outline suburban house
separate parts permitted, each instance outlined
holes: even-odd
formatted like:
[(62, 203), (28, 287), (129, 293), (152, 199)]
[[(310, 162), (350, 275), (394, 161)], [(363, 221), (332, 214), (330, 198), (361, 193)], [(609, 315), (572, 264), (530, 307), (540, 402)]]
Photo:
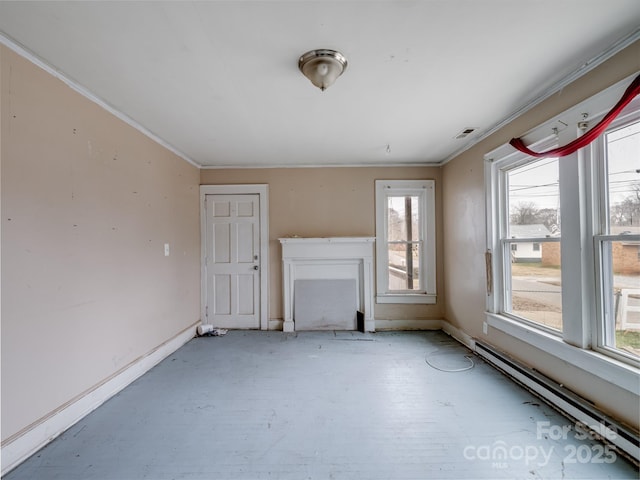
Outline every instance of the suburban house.
[[(525, 243), (514, 243), (511, 248), (512, 256), (514, 262), (540, 262), (542, 259), (542, 250), (539, 242), (527, 242)], [(532, 224), (530, 225), (510, 225), (510, 233), (512, 238), (524, 238), (547, 237), (551, 236), (551, 232), (542, 224)]]
[[(628, 275), (640, 274), (640, 242), (632, 240), (627, 241), (622, 241), (614, 245), (612, 255), (613, 256), (614, 270), (617, 273)], [(636, 234), (640, 233), (640, 227), (636, 226), (627, 226), (613, 229), (617, 234), (626, 235)]]
[[(437, 159), (394, 162), (403, 144), (386, 139), (384, 130), (405, 121), (382, 104), (389, 125), (381, 125), (376, 146), (367, 145), (372, 161), (337, 146), (360, 142), (360, 116), (378, 115), (375, 97), (363, 98), (344, 112), (331, 99), (352, 74), (375, 83), (378, 76), (346, 53), (350, 65), (327, 91), (320, 91), (283, 59), (262, 62), (252, 57), (252, 80), (264, 74), (267, 87), (233, 75), (232, 58), (260, 50), (268, 57), (274, 49), (256, 47), (260, 37), (295, 43), (307, 27), (279, 32), (267, 9), (293, 8), (294, 2), (205, 2), (198, 8), (229, 8), (229, 24), (219, 20), (216, 31), (196, 28), (188, 15), (166, 14), (181, 36), (175, 44), (154, 45), (178, 62), (171, 71), (160, 66), (162, 81), (180, 83), (181, 58), (208, 58), (219, 70), (202, 61), (197, 82), (185, 89), (151, 81), (110, 99), (111, 85), (122, 85), (138, 63), (161, 59), (151, 40), (156, 24), (142, 22), (135, 53), (113, 27), (110, 55), (101, 56), (103, 45), (88, 32), (104, 32), (109, 21), (141, 21), (144, 2), (132, 8), (131, 17), (104, 16), (79, 27), (87, 43), (51, 31), (72, 32), (73, 15), (55, 13), (56, 3), (20, 8), (20, 2), (0, 2), (0, 131), (2, 270), (2, 454), (3, 474), (194, 337), (200, 325), (280, 331), (295, 331), (293, 292), (287, 292), (283, 256), (311, 239), (333, 239), (342, 246), (352, 238), (363, 239), (358, 273), (354, 289), (363, 294), (364, 330), (442, 330), (517, 376), (525, 370), (579, 399), (618, 427), (630, 458), (638, 454), (640, 387), (637, 347), (618, 344), (634, 336), (640, 254), (637, 228), (620, 231), (584, 217), (599, 209), (580, 202), (601, 198), (581, 173), (587, 164), (604, 179), (597, 160), (571, 154), (559, 162), (563, 209), (562, 235), (555, 235), (543, 225), (511, 225), (511, 238), (505, 234), (509, 211), (501, 187), (512, 167), (535, 161), (516, 152), (508, 141), (517, 136), (542, 151), (574, 139), (580, 122), (598, 123), (640, 73), (640, 6), (633, 1), (615, 0), (621, 10), (591, 50), (572, 47), (582, 42), (573, 37), (553, 48), (574, 54), (526, 80), (517, 70), (507, 79), (474, 62), (465, 77), (447, 79), (461, 90), (474, 89), (475, 77), (491, 77), (494, 84), (536, 85), (555, 71), (563, 74), (523, 108), (514, 108), (463, 141), (441, 150), (430, 144), (420, 147)], [(514, 262), (543, 262), (543, 249), (562, 247), (562, 283), (562, 326), (554, 330), (511, 312), (509, 252)], [(224, 233), (215, 222), (233, 215), (242, 237), (233, 239), (256, 275), (237, 284), (219, 282), (212, 273)], [(624, 288), (631, 326), (625, 335), (603, 319)], [(189, 103), (196, 84), (203, 94), (190, 108), (194, 118), (217, 117), (215, 127), (194, 121), (183, 111), (168, 115), (161, 105)], [(387, 68), (411, 68), (416, 44), (384, 55)], [(466, 107), (470, 117), (457, 119), (455, 128), (476, 127), (477, 112), (493, 100), (478, 90), (479, 101)], [(208, 34), (227, 35), (239, 46), (210, 58)], [(250, 48), (232, 36), (240, 18), (255, 18)], [(637, 97), (616, 120), (615, 128), (638, 124), (640, 105)], [(231, 292), (235, 287), (239, 305), (256, 313), (244, 323), (233, 323)], [(385, 236), (386, 213), (405, 223), (397, 237)], [(305, 125), (318, 134), (317, 142), (287, 134)], [(409, 11), (439, 2), (371, 2), (370, 6), (397, 3)], [(394, 97), (410, 86), (375, 84), (376, 89)], [(132, 120), (127, 107), (156, 119), (153, 126)], [(324, 32), (317, 41), (339, 33), (320, 21), (308, 31)], [(349, 123), (351, 131), (321, 133), (335, 121)], [(432, 115), (431, 124), (437, 124), (438, 111), (424, 104), (415, 118)], [(238, 116), (218, 119), (214, 110), (232, 105)], [(297, 105), (305, 112), (288, 119), (276, 114)], [(253, 146), (262, 150), (269, 163), (252, 162)], [(143, 101), (142, 91), (156, 95), (158, 110)], [(172, 130), (184, 141), (179, 147), (163, 137)], [(622, 266), (611, 266), (610, 250), (623, 256)], [(330, 158), (334, 148), (344, 157), (322, 164), (317, 158)], [(444, 111), (456, 98), (432, 102)], [(407, 201), (392, 208), (383, 195)], [(505, 2), (485, 2), (498, 14)], [(429, 90), (430, 68), (419, 81)], [(275, 92), (276, 82), (285, 82), (287, 92)], [(389, 31), (403, 30), (402, 24), (387, 24)], [(549, 12), (543, 11), (536, 20), (545, 22)], [(269, 131), (285, 132), (272, 139)], [(436, 43), (427, 49), (437, 55)]]

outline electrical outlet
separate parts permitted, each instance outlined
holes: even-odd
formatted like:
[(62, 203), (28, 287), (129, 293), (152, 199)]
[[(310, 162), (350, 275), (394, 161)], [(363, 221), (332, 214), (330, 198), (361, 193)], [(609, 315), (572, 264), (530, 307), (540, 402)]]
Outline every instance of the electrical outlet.
[(165, 243), (164, 246), (164, 254), (165, 256), (169, 256), (170, 252), (170, 247), (168, 243)]
[(488, 325), (486, 321), (484, 322), (483, 323), (483, 328), (482, 326), (483, 334), (487, 335), (488, 333)]

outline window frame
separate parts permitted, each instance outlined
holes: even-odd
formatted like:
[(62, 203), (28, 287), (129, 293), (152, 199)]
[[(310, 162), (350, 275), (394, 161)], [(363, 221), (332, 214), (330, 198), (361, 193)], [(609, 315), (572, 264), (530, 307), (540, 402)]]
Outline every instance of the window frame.
[[(562, 237), (543, 237), (511, 238), (510, 233), (510, 212), (508, 208), (504, 209), (499, 207), (508, 204), (509, 191), (508, 184), (508, 173), (512, 170), (540, 160), (519, 152), (512, 152), (495, 162), (491, 159), (485, 166), (485, 183), (492, 188), (492, 198), (487, 198), (487, 251), (492, 254), (492, 272), (500, 272), (492, 279), (493, 291), (487, 297), (487, 312), (492, 312), (507, 320), (539, 331), (550, 337), (560, 338), (563, 333), (511, 312), (511, 258), (512, 246), (521, 243), (527, 243), (562, 242)], [(557, 146), (559, 140), (555, 134), (544, 138), (534, 144), (534, 150), (545, 150)]]
[[(435, 180), (375, 180), (376, 238), (376, 303), (436, 304), (436, 268), (435, 225)], [(388, 232), (387, 198), (396, 196), (417, 196), (419, 208), (419, 242), (420, 248), (419, 277), (423, 288), (415, 291), (408, 290), (398, 291), (389, 290), (388, 280), (389, 276), (388, 262), (389, 242), (387, 238)]]
[(605, 137), (608, 132), (622, 128), (633, 123), (640, 122), (640, 96), (630, 103), (630, 111), (617, 118), (597, 140), (593, 142), (592, 146), (585, 154), (591, 163), (593, 173), (593, 187), (594, 191), (592, 209), (594, 221), (593, 246), (595, 260), (596, 282), (596, 303), (597, 315), (594, 316), (592, 325), (594, 334), (593, 349), (607, 355), (625, 362), (640, 365), (640, 360), (618, 349), (607, 345), (607, 336), (615, 333), (607, 319), (611, 317), (611, 310), (614, 310), (611, 299), (605, 292), (614, 290), (610, 277), (603, 272), (610, 271), (613, 261), (609, 253), (605, 251), (604, 245), (608, 242), (624, 241), (640, 241), (640, 234), (630, 235), (612, 234), (610, 229), (609, 206), (609, 197), (607, 189), (608, 163), (601, 160), (607, 160), (606, 143)]
[[(600, 201), (604, 178), (596, 167), (598, 160), (597, 149), (602, 147), (595, 143), (559, 160), (560, 198), (562, 215), (561, 236), (563, 301), (563, 331), (558, 335), (547, 331), (539, 326), (505, 314), (501, 311), (505, 301), (504, 257), (501, 242), (508, 222), (503, 207), (508, 203), (501, 171), (537, 160), (513, 149), (510, 145), (506, 144), (485, 155), (485, 172), (488, 272), (486, 311), (486, 321), (488, 325), (581, 369), (591, 373), (637, 395), (638, 385), (639, 362), (601, 346), (602, 329), (605, 323), (601, 314), (604, 277), (601, 270), (596, 238), (601, 231), (602, 215)], [(580, 123), (586, 121), (593, 125), (616, 103), (634, 76), (633, 75), (549, 120), (524, 135), (525, 144), (532, 145), (532, 150), (544, 150), (558, 144), (565, 144), (581, 135)]]

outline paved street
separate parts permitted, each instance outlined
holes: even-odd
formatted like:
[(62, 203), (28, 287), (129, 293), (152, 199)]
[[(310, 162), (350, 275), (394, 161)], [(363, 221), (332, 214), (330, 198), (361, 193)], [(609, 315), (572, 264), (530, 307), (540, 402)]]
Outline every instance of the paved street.
[(547, 282), (559, 283), (559, 278), (536, 278), (534, 279), (526, 277), (513, 277), (512, 282), (512, 291), (513, 295), (542, 304), (551, 306), (561, 310), (562, 303), (561, 292), (561, 287)]

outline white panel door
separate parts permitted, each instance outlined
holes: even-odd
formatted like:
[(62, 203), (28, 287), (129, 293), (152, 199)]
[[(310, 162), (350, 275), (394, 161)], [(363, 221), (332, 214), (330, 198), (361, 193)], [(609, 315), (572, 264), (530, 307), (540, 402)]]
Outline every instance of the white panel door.
[(239, 329), (260, 329), (260, 285), (259, 254), (260, 250), (259, 195), (255, 194), (237, 195), (217, 195), (206, 195), (206, 296), (205, 314), (209, 323), (216, 327)]

